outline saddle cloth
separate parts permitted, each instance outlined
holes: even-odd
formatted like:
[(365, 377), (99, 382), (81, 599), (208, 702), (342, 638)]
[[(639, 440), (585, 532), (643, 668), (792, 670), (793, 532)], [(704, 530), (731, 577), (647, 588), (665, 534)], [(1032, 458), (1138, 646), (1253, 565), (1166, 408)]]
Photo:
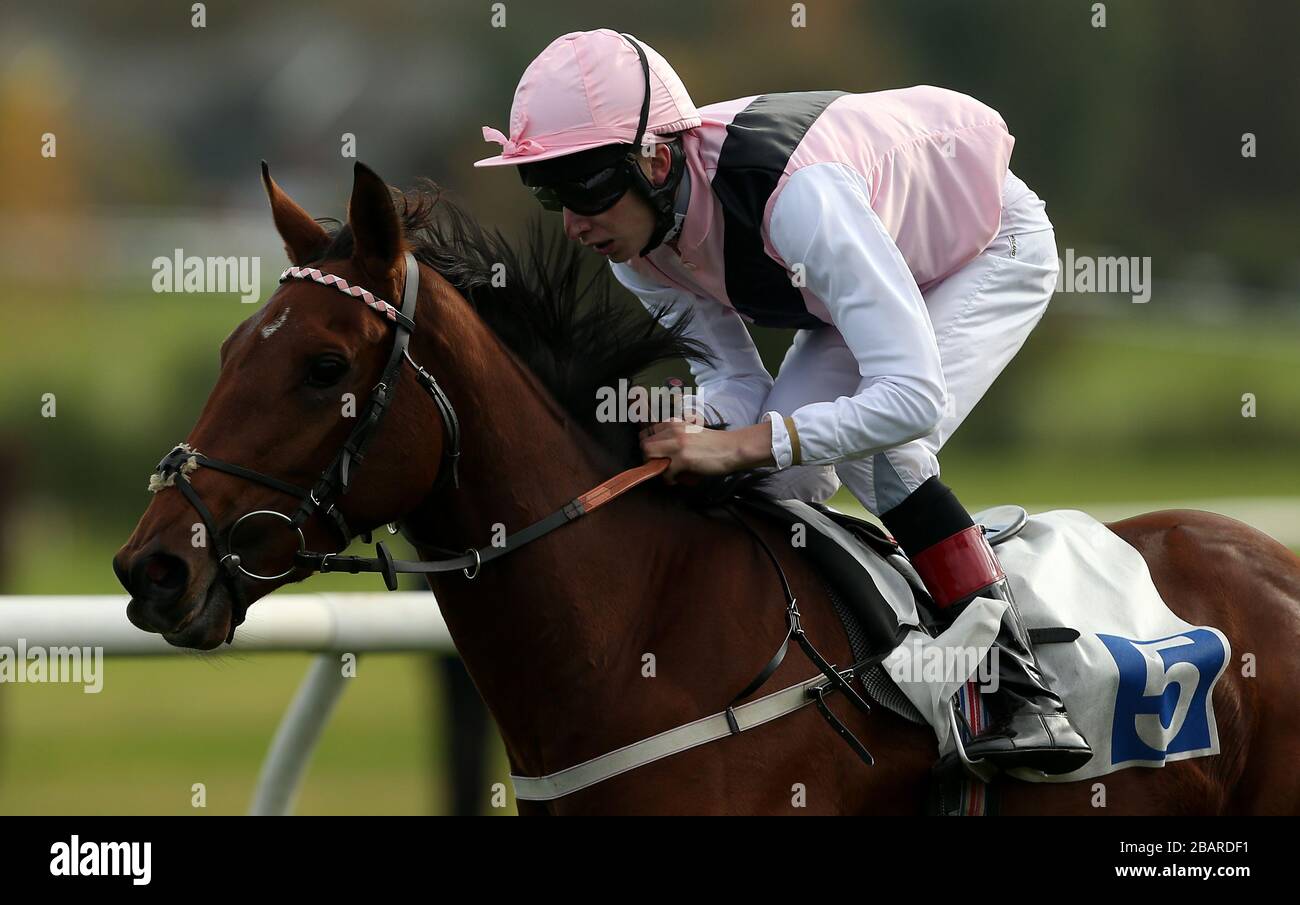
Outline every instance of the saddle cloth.
[[(1173, 761), (1219, 753), (1219, 741), (1211, 694), (1231, 655), (1225, 634), (1213, 627), (1192, 625), (1174, 614), (1162, 600), (1140, 554), (1094, 518), (1077, 510), (1056, 510), (1030, 516), (1013, 535), (996, 542), (996, 552), (1009, 580), (1044, 674), (1093, 748), (1093, 759), (1077, 772), (1051, 777), (1032, 771), (1014, 771), (1014, 777), (1029, 781), (1073, 782), (1136, 766), (1157, 767)], [(912, 707), (902, 707), (879, 692), (880, 675), (863, 675), (864, 685), (881, 704), (914, 719), (924, 719), (936, 732), (941, 756), (956, 750), (951, 701), (960, 690), (990, 679), (981, 669), (1007, 604), (990, 598), (977, 598), (946, 631), (934, 638), (919, 624), (915, 576), (900, 556), (883, 556), (819, 511), (795, 500), (776, 504), (809, 525), (810, 534), (839, 532), (838, 545), (855, 544), (859, 560), (871, 560), (874, 567), (858, 574), (858, 581), (872, 583), (908, 633), (879, 667)]]
[[(1061, 626), (1080, 632), (1073, 642), (1034, 645), (1042, 670), (1095, 752), (1091, 761), (1077, 772), (1051, 777), (1031, 771), (1015, 771), (1017, 778), (1032, 781), (1074, 782), (1134, 766), (1157, 767), (1171, 761), (1219, 753), (1219, 740), (1211, 692), (1230, 659), (1230, 644), (1218, 628), (1192, 625), (1173, 613), (1159, 595), (1141, 554), (1096, 520), (1080, 510), (1058, 510), (1030, 516), (1020, 531), (995, 548), (1027, 627), (1032, 631)], [(906, 681), (917, 675), (915, 657), (926, 656), (926, 648), (971, 645), (987, 649), (1005, 603), (982, 598), (937, 639), (911, 634), (885, 664), (891, 678), (935, 728), (943, 753), (955, 748), (946, 697), (941, 708), (937, 685), (945, 692), (952, 682)], [(980, 678), (969, 670), (958, 670), (968, 680)]]

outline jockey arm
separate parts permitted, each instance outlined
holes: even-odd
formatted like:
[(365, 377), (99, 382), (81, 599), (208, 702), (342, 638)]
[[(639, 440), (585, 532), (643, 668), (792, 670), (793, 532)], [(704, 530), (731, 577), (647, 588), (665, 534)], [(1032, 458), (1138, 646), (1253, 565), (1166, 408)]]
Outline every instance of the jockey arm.
[(856, 171), (836, 163), (820, 163), (797, 170), (789, 179), (774, 205), (769, 225), (769, 241), (789, 270), (802, 263), (808, 291), (825, 304), (833, 323), (858, 362), (862, 379), (857, 394), (801, 406), (788, 419), (772, 412), (772, 453), (778, 467), (828, 464), (869, 456), (932, 433), (944, 413), (946, 390), (936, 338), (922, 295), (899, 249), (869, 203), (869, 186)]
[(760, 411), (773, 384), (738, 313), (719, 303), (648, 282), (627, 265), (611, 263), (616, 277), (649, 308), (668, 304), (667, 324), (691, 310), (695, 313), (686, 335), (699, 340), (717, 356), (715, 363), (690, 362), (702, 402), (736, 429), (719, 436), (708, 431), (692, 436), (679, 426), (642, 442), (645, 453), (673, 456), (670, 478), (682, 470), (712, 475), (763, 465), (823, 465), (868, 456), (931, 433), (942, 417), (947, 393), (936, 340), (922, 295), (899, 249), (868, 203), (867, 187), (855, 172), (835, 164), (817, 164), (794, 173), (773, 208), (769, 239), (789, 270), (801, 262), (809, 291), (823, 302), (858, 364), (862, 380), (857, 394), (802, 406), (789, 417)]
[(686, 312), (693, 312), (684, 335), (699, 342), (715, 356), (712, 362), (693, 360), (688, 362), (697, 388), (696, 409), (706, 420), (715, 423), (723, 420), (732, 428), (746, 427), (756, 422), (773, 383), (741, 318), (735, 311), (711, 300), (701, 299), (684, 291), (650, 283), (627, 264), (611, 263), (611, 267), (618, 281), (637, 296), (648, 310), (667, 306), (662, 322), (666, 327), (677, 323)]

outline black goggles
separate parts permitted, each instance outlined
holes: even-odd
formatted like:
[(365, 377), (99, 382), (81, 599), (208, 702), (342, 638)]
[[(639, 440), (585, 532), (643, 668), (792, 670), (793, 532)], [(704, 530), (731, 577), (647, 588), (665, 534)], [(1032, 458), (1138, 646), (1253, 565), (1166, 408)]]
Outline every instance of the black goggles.
[(557, 212), (567, 208), (577, 214), (587, 216), (599, 214), (609, 209), (621, 199), (631, 185), (627, 162), (621, 161), (614, 165), (601, 168), (582, 178), (554, 182), (541, 186), (531, 187), (532, 192), (544, 209)]

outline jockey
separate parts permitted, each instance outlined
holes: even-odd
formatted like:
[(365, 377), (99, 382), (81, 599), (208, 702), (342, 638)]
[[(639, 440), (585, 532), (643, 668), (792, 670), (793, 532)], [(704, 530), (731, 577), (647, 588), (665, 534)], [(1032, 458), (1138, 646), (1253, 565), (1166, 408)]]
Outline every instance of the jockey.
[[(696, 108), (676, 73), (658, 53), (630, 36), (603, 29), (558, 37), (527, 67), (515, 92), (508, 135), (484, 126), (484, 139), (502, 144), (502, 153), (474, 166), (518, 166), (522, 181), (548, 210), (562, 211), (566, 235), (610, 260), (615, 277), (649, 308), (667, 308), (667, 324), (693, 311), (687, 331), (717, 356), (712, 363), (691, 362), (699, 407), (687, 420), (663, 421), (642, 433), (643, 454), (671, 459), (666, 478), (774, 467), (777, 495), (821, 503), (842, 484), (885, 524), (915, 566), (937, 607), (936, 622), (944, 628), (978, 595), (1008, 602), (995, 644), (999, 685), (965, 733), (966, 756), (1004, 768), (1027, 767), (1051, 774), (1071, 772), (1090, 760), (1091, 750), (1042, 674), (997, 556), (952, 490), (939, 481), (938, 451), (1019, 349), (1049, 303), (1058, 271), (1054, 234), (1042, 201), (1008, 169), (1013, 140), (999, 113), (965, 95), (928, 86), (861, 94), (826, 91), (758, 95)], [(775, 381), (765, 369), (744, 323), (797, 329)]]

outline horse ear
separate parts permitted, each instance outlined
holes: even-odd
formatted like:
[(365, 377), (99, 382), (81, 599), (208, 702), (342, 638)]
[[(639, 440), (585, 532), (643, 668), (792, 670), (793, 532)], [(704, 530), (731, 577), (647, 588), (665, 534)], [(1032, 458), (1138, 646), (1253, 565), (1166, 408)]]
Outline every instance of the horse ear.
[(267, 162), (261, 161), (262, 179), (270, 204), (275, 225), (284, 243), (287, 256), (292, 264), (300, 266), (318, 259), (324, 252), (331, 240), (327, 231), (281, 189), (270, 176)]
[(354, 186), (348, 209), (348, 219), (354, 238), (354, 261), (363, 269), (375, 276), (386, 277), (392, 273), (402, 251), (402, 226), (395, 207), (391, 190), (376, 173), (358, 161), (354, 169)]

